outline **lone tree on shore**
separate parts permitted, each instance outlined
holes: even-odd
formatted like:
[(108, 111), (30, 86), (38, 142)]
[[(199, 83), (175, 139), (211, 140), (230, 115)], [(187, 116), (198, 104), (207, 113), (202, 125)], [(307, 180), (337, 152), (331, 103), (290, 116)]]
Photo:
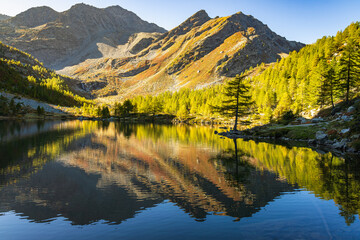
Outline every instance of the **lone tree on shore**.
[[(213, 111), (225, 116), (231, 117), (235, 117), (235, 123), (233, 128), (236, 132), (239, 118), (248, 115), (250, 112), (250, 106), (252, 105), (250, 92), (249, 94), (250, 87), (245, 84), (244, 81), (247, 75), (242, 75), (237, 75), (234, 79), (230, 80), (225, 84), (224, 89), (223, 96), (224, 94), (224, 99), (220, 105), (216, 106), (212, 106)], [(242, 121), (243, 124), (248, 124), (248, 121)]]

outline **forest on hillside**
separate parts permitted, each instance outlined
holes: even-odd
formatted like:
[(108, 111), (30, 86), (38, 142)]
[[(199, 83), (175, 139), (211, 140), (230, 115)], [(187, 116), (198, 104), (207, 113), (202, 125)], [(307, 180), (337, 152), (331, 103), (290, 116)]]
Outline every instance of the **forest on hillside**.
[[(298, 52), (291, 52), (288, 57), (284, 58), (268, 67), (262, 64), (254, 69), (250, 69), (243, 74), (256, 72), (260, 73), (247, 77), (247, 84), (252, 87), (250, 91), (254, 104), (252, 113), (250, 117), (260, 119), (262, 123), (266, 123), (281, 116), (290, 111), (294, 114), (306, 113), (310, 110), (333, 106), (340, 101), (348, 101), (358, 95), (360, 74), (360, 22), (350, 24), (344, 31), (339, 31), (336, 36), (323, 37), (316, 42), (303, 48)], [(176, 92), (167, 92), (154, 96), (138, 96), (126, 101), (126, 106), (120, 103), (115, 103), (114, 114), (119, 115), (131, 112), (154, 114), (161, 113), (175, 115), (182, 119), (192, 116), (199, 116), (216, 117), (220, 114), (213, 111), (212, 106), (219, 106), (223, 103), (224, 84), (196, 90), (182, 89)], [(89, 112), (92, 106), (84, 105), (85, 112)]]
[[(13, 47), (4, 44), (0, 42), (0, 74), (1, 78), (0, 85), (0, 90), (11, 93), (18, 94), (38, 100), (57, 105), (73, 107), (74, 106), (80, 106), (84, 103), (90, 103), (92, 102), (72, 92), (69, 87), (65, 82), (66, 77), (57, 74), (52, 70), (45, 68), (43, 64), (29, 54), (21, 51)], [(2, 115), (6, 115), (13, 114), (11, 103), (12, 102), (2, 98), (0, 102)], [(9, 56), (16, 56), (17, 59), (15, 59)]]

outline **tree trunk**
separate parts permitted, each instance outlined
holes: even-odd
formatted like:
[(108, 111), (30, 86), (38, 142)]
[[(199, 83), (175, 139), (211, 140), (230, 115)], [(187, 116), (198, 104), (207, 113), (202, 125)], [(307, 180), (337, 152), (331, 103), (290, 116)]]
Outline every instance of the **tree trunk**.
[(235, 124), (233, 130), (236, 131), (237, 131), (238, 118), (239, 102), (239, 91), (240, 81), (239, 81), (237, 93), (236, 98), (237, 103), (236, 101), (236, 107), (235, 120)]
[(330, 88), (330, 95), (331, 99), (332, 109), (336, 108), (335, 107), (334, 105), (333, 94), (333, 80), (331, 80), (331, 81), (330, 85), (331, 83)]
[(350, 103), (349, 102), (349, 98), (350, 84), (350, 75), (351, 59), (351, 55), (349, 54), (347, 74), (346, 90), (346, 104)]

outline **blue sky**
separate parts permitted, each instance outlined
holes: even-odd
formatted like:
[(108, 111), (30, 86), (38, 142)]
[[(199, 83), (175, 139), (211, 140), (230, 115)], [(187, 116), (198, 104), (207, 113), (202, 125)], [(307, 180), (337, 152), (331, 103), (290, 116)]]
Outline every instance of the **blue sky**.
[(179, 1), (165, 0), (81, 0), (83, 1), (72, 0), (0, 0), (0, 13), (13, 16), (32, 7), (39, 6), (49, 6), (58, 11), (63, 11), (68, 9), (74, 4), (83, 2), (98, 7), (106, 7), (112, 5), (119, 5), (124, 8), (134, 12), (143, 19), (157, 24), (169, 30), (175, 27), (197, 11), (202, 9), (206, 10), (211, 17), (231, 15), (239, 11), (253, 16), (269, 26), (275, 32), (289, 40), (294, 40), (309, 44), (314, 42), (319, 38), (325, 35), (335, 35), (336, 32), (343, 29), (352, 22), (360, 21), (360, 0), (183, 0)]

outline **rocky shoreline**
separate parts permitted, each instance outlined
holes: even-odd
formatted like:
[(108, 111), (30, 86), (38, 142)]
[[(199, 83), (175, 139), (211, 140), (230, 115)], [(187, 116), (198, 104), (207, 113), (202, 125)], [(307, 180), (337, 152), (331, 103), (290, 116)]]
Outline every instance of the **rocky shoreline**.
[(246, 139), (252, 139), (258, 141), (270, 141), (274, 143), (280, 142), (284, 143), (300, 143), (301, 145), (316, 149), (322, 149), (339, 154), (355, 154), (360, 155), (360, 128), (358, 110), (360, 106), (360, 101), (356, 100), (351, 107), (336, 107), (327, 113), (322, 117), (318, 117), (311, 119), (307, 119), (303, 117), (296, 118), (284, 123), (274, 123), (240, 131), (229, 130), (225, 127), (219, 129), (226, 130), (222, 132), (216, 132), (219, 136), (235, 139), (239, 138)]
[(237, 139), (252, 140), (262, 142), (267, 142), (275, 144), (282, 144), (286, 143), (287, 145), (296, 146), (300, 145), (301, 146), (308, 147), (314, 149), (318, 151), (326, 152), (326, 151), (334, 153), (338, 155), (353, 154), (360, 155), (360, 151), (355, 150), (351, 145), (351, 141), (346, 138), (340, 141), (335, 140), (323, 139), (310, 139), (306, 140), (300, 139), (293, 139), (285, 137), (265, 137), (245, 134), (241, 131), (234, 131), (230, 130), (225, 132), (219, 132), (215, 131), (216, 134), (222, 137), (233, 139)]

